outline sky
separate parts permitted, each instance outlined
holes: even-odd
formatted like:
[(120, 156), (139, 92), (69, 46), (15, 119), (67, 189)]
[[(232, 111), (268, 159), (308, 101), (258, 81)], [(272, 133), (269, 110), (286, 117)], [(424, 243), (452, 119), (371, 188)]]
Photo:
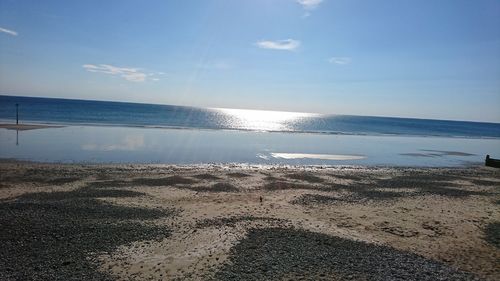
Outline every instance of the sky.
[(131, 0), (40, 1), (0, 0), (0, 94), (168, 104), (224, 108), (258, 109), (353, 115), (388, 116), (500, 122), (500, 0), (494, 0), (272, 0), (151, 0), (147, 1)]

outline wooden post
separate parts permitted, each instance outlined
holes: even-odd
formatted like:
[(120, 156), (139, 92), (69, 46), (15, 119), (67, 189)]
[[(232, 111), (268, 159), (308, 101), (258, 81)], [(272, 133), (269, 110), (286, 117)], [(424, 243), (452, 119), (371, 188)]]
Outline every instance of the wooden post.
[(18, 110), (19, 104), (16, 103), (16, 125), (20, 124), (19, 123), (19, 117)]

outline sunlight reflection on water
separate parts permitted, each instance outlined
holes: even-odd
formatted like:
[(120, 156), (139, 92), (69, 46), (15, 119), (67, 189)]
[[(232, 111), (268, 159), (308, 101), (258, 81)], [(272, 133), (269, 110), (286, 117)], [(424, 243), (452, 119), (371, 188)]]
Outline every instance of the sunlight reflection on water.
[(293, 124), (304, 119), (320, 116), (318, 114), (274, 111), (258, 110), (234, 109), (226, 109), (218, 108), (220, 109), (214, 109), (230, 116), (229, 123), (230, 121), (229, 127), (237, 129), (260, 131), (293, 131)]

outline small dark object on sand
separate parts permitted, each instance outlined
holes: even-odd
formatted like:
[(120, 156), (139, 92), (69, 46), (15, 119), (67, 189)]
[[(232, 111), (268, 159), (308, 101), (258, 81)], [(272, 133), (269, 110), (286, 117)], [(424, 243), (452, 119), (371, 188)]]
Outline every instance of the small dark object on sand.
[(261, 195), (260, 197), (259, 200), (260, 198), (260, 203), (264, 202), (263, 201), (263, 199)]
[(500, 160), (498, 159), (494, 159), (489, 157), (491, 156), (487, 155), (486, 154), (485, 165), (488, 166), (493, 167), (500, 168)]

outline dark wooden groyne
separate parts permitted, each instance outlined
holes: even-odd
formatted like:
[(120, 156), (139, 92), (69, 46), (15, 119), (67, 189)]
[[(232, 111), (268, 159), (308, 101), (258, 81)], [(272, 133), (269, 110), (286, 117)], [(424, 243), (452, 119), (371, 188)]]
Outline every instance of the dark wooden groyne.
[(486, 166), (500, 168), (500, 159), (494, 159), (489, 157), (491, 156), (487, 155), (485, 160), (485, 164)]

